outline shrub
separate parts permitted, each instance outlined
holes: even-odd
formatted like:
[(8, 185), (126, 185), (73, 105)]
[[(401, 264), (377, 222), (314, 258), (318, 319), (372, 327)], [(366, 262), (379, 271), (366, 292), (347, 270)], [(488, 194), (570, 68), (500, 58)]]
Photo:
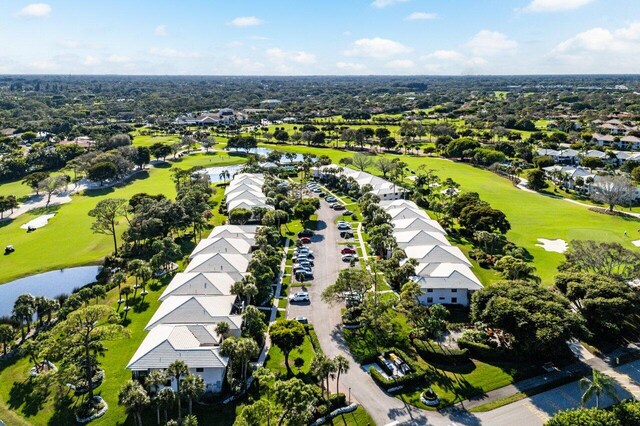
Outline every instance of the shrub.
[(385, 390), (400, 386), (407, 386), (419, 383), (424, 381), (424, 372), (420, 370), (416, 372), (402, 376), (387, 379), (374, 367), (370, 367), (369, 372), (372, 378), (379, 386)]
[(321, 347), (316, 333), (314, 327), (310, 324), (306, 324), (305, 327), (306, 332), (310, 340), (311, 345), (313, 346), (314, 352), (318, 354), (322, 354), (323, 352), (322, 348)]
[(412, 343), (420, 356), (427, 361), (456, 365), (465, 363), (469, 361), (469, 354), (467, 349), (456, 349), (444, 348), (432, 341), (427, 342), (415, 339)]
[(472, 357), (480, 360), (495, 361), (513, 361), (514, 355), (512, 352), (504, 349), (492, 347), (486, 344), (474, 342), (460, 337), (457, 342), (459, 347), (467, 351)]
[(332, 394), (329, 398), (329, 407), (330, 411), (334, 411), (335, 409), (343, 407), (347, 405), (346, 402), (346, 397), (343, 393), (340, 393), (336, 394)]

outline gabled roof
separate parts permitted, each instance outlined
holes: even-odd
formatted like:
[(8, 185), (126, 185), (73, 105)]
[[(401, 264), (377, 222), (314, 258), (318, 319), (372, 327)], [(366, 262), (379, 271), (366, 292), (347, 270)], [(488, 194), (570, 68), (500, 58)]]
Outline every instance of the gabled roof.
[(420, 217), (416, 217), (412, 218), (392, 220), (391, 225), (395, 228), (393, 229), (399, 231), (418, 230), (424, 230), (430, 232), (438, 232), (446, 234), (444, 229), (437, 221)]
[(236, 238), (217, 237), (211, 238), (202, 239), (195, 248), (189, 257), (192, 258), (199, 254), (213, 254), (217, 253), (228, 254), (241, 254), (245, 255), (251, 253), (252, 242), (243, 238)]
[(225, 198), (226, 202), (228, 203), (232, 200), (239, 198), (254, 199), (259, 199), (263, 201), (267, 198), (261, 191), (255, 191), (247, 189), (239, 189), (228, 193)]
[(551, 149), (538, 149), (537, 154), (541, 156), (557, 156), (559, 155), (559, 151)]
[(148, 330), (160, 324), (215, 324), (219, 322), (227, 322), (231, 329), (239, 329), (242, 323), (242, 319), (241, 315), (231, 315), (235, 310), (234, 304), (237, 298), (234, 294), (227, 296), (170, 296), (162, 303), (144, 329)]
[(603, 158), (607, 156), (607, 154), (601, 151), (597, 150), (588, 150), (587, 152), (586, 150), (585, 157)]
[(212, 253), (214, 254), (202, 254), (194, 256), (193, 258), (185, 270), (185, 272), (223, 273), (243, 273), (247, 272), (250, 256), (251, 255)]
[(423, 210), (407, 207), (400, 207), (398, 208), (394, 208), (387, 210), (393, 221), (394, 220), (403, 219), (407, 219), (421, 217), (425, 219), (430, 219), (428, 215)]
[(419, 246), (410, 246), (405, 248), (404, 250), (408, 258), (412, 258), (417, 260), (422, 264), (458, 263), (461, 263), (471, 267), (472, 265), (460, 249), (454, 246), (434, 245), (421, 245)]
[(415, 275), (412, 279), (424, 289), (456, 289), (479, 290), (483, 288), (481, 283), (468, 266), (462, 264), (446, 263), (441, 263), (434, 268), (424, 267), (430, 269), (428, 274), (422, 275)]
[(411, 246), (440, 245), (451, 246), (444, 234), (437, 232), (430, 232), (419, 230), (414, 230), (412, 231), (404, 231), (394, 232), (393, 235), (395, 237), (399, 247), (404, 248)]
[(381, 201), (379, 206), (388, 211), (392, 209), (406, 207), (418, 210), (420, 209), (416, 204), (416, 203), (410, 200), (395, 200), (391, 201)]
[(605, 135), (596, 133), (591, 137), (595, 140), (609, 142), (613, 142), (615, 139), (615, 137), (611, 135)]
[(250, 240), (254, 238), (257, 231), (258, 227), (257, 225), (222, 225), (214, 227), (208, 238), (220, 237), (224, 233), (224, 237), (235, 238), (242, 238)]
[(274, 207), (268, 204), (263, 200), (259, 199), (237, 198), (228, 202), (227, 203), (227, 209), (229, 212), (235, 209), (239, 208), (243, 208), (249, 210), (256, 208), (264, 208), (272, 210)]
[(166, 369), (174, 360), (183, 360), (191, 369), (200, 368), (227, 368), (228, 358), (220, 355), (218, 344), (219, 342), (214, 325), (189, 325), (185, 326), (179, 325), (159, 325), (151, 330), (145, 338), (125, 368), (133, 370)]
[(231, 295), (231, 287), (237, 280), (235, 275), (224, 273), (177, 273), (166, 288), (158, 300), (164, 301), (170, 296), (226, 296)]
[(225, 196), (230, 193), (234, 192), (243, 191), (250, 191), (255, 192), (262, 193), (262, 186), (251, 182), (242, 182), (235, 184), (230, 184), (225, 190)]

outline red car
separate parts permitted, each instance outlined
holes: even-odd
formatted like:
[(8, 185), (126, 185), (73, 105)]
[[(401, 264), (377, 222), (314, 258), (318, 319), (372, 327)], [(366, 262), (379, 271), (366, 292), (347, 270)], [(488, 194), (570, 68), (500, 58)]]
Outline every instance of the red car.
[(355, 254), (357, 253), (355, 249), (346, 247), (348, 248), (341, 249), (341, 254)]
[(311, 239), (308, 237), (302, 237), (298, 239), (300, 240), (303, 244), (307, 244), (311, 243)]

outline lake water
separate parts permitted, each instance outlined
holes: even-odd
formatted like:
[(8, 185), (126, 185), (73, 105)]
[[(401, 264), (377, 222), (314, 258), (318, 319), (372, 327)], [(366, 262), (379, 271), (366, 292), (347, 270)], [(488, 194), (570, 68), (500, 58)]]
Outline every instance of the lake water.
[(86, 266), (52, 271), (26, 277), (4, 284), (0, 285), (0, 316), (10, 315), (15, 301), (20, 295), (28, 293), (34, 296), (45, 296), (51, 298), (64, 293), (69, 294), (76, 288), (84, 286), (95, 281), (96, 276), (100, 272), (101, 266)]
[[(261, 156), (265, 156), (265, 157), (273, 151), (273, 149), (261, 147), (260, 147), (252, 149), (248, 152), (252, 154), (257, 154)], [(302, 162), (303, 160), (303, 155), (301, 154), (296, 154), (295, 158), (291, 161), (284, 157), (284, 154), (281, 158), (280, 162), (284, 164), (284, 163), (297, 162)], [(230, 152), (235, 152), (235, 150), (231, 150)], [(243, 151), (237, 151), (240, 152), (245, 152)]]

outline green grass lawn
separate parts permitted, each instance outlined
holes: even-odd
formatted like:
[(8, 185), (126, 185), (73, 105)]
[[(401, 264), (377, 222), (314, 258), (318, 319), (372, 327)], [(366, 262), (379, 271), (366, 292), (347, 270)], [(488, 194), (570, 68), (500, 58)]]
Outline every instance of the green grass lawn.
[(358, 406), (358, 408), (354, 412), (346, 414), (341, 415), (335, 418), (328, 422), (324, 423), (324, 425), (341, 426), (367, 426), (374, 425), (375, 423), (362, 406)]
[[(99, 263), (103, 257), (113, 250), (113, 244), (110, 236), (95, 234), (90, 230), (92, 219), (87, 213), (101, 200), (107, 198), (129, 198), (136, 193), (163, 194), (169, 197), (175, 197), (175, 190), (171, 175), (171, 169), (175, 167), (187, 169), (199, 165), (203, 166), (242, 163), (242, 159), (221, 154), (198, 154), (188, 156), (177, 162), (170, 162), (165, 165), (148, 168), (144, 171), (137, 174), (127, 183), (119, 187), (86, 192), (82, 194), (74, 195), (70, 203), (26, 213), (11, 221), (0, 222), (0, 246), (12, 244), (17, 251), (9, 256), (0, 256), (0, 284), (23, 276), (68, 267)], [(55, 217), (50, 220), (48, 225), (30, 234), (19, 227), (40, 215), (51, 212), (57, 213)], [(219, 202), (223, 192), (221, 188), (216, 195)], [(216, 221), (221, 219), (215, 208)], [(119, 230), (124, 232), (124, 223)]]
[[(315, 355), (314, 349), (308, 336), (306, 336), (302, 345), (291, 352), (289, 356), (289, 364), (294, 374), (303, 373), (303, 374), (308, 373), (313, 359)], [(265, 367), (274, 372), (286, 376), (287, 372), (284, 360), (284, 355), (280, 349), (274, 345), (270, 347), (266, 360)], [(295, 358), (301, 358), (305, 361), (303, 365), (299, 370), (294, 364)]]

